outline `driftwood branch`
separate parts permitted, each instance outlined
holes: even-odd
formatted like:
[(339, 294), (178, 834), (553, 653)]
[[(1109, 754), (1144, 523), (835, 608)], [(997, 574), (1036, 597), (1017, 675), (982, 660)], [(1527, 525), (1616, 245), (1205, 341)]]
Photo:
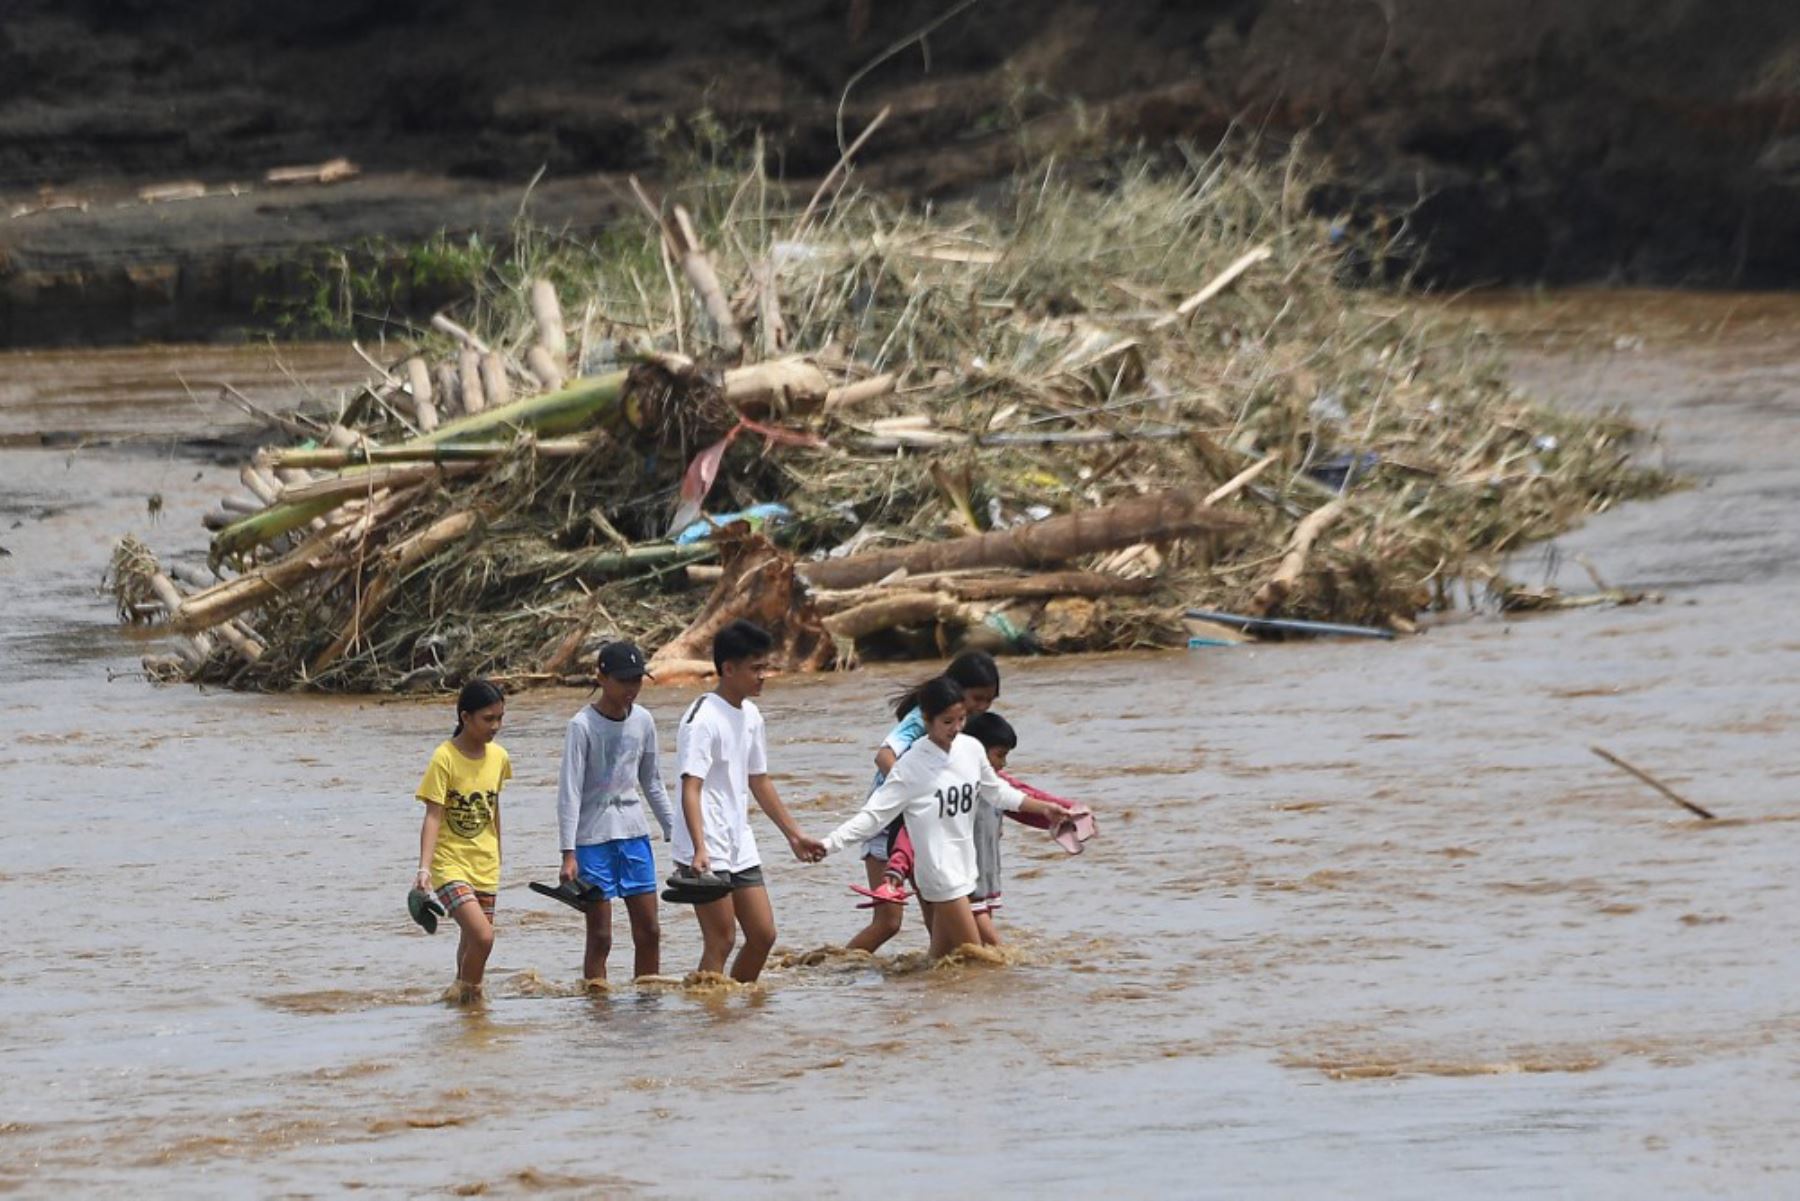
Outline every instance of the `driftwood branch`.
[(902, 569), (911, 574), (969, 568), (1039, 568), (1142, 541), (1160, 541), (1203, 533), (1241, 529), (1251, 524), (1247, 516), (1207, 506), (1199, 490), (1174, 490), (1126, 500), (1108, 507), (1062, 515), (1014, 529), (851, 556), (845, 559), (796, 565), (811, 585), (823, 588), (848, 588), (874, 582)]
[(1252, 601), (1252, 607), (1258, 615), (1268, 615), (1283, 603), (1305, 570), (1310, 551), (1318, 537), (1347, 508), (1347, 501), (1340, 498), (1311, 513), (1296, 526), (1283, 557), (1274, 575), (1259, 588)]

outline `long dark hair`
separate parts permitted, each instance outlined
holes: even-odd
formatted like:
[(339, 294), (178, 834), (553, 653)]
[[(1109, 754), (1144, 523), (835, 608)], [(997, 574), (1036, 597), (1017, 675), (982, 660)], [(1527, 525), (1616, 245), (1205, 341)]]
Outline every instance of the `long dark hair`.
[(457, 719), (453, 737), (462, 734), (464, 727), (463, 714), (477, 712), (504, 700), (504, 694), (500, 687), (486, 679), (474, 679), (465, 684), (459, 693), (456, 705)]
[(947, 674), (929, 680), (917, 689), (919, 696), (918, 705), (925, 720), (929, 722), (954, 705), (964, 701), (964, 688)]
[(997, 699), (1000, 691), (1000, 675), (998, 666), (993, 656), (986, 651), (973, 650), (963, 652), (953, 659), (941, 676), (915, 684), (893, 695), (889, 702), (898, 720), (903, 720), (914, 707), (923, 708), (923, 693), (928, 685), (940, 679), (946, 679), (960, 686), (959, 691), (976, 688), (992, 688)]

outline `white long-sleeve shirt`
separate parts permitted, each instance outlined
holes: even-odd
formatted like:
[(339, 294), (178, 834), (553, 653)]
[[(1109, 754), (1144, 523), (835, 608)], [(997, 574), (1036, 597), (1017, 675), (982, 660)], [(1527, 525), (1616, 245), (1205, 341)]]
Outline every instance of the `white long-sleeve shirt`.
[(921, 898), (935, 904), (971, 894), (977, 883), (978, 869), (973, 833), (975, 806), (985, 804), (1004, 810), (1018, 810), (1026, 799), (1021, 792), (997, 777), (980, 742), (959, 734), (948, 753), (928, 738), (919, 738), (902, 754), (880, 787), (869, 798), (861, 810), (823, 840), (831, 854), (863, 841), (900, 814), (914, 845), (915, 861), (914, 878)]
[(625, 719), (611, 719), (589, 704), (568, 722), (558, 788), (558, 824), (561, 849), (649, 835), (649, 826), (643, 809), (647, 800), (666, 840), (670, 837), (673, 814), (658, 763), (658, 740), (654, 721), (647, 710), (635, 704)]

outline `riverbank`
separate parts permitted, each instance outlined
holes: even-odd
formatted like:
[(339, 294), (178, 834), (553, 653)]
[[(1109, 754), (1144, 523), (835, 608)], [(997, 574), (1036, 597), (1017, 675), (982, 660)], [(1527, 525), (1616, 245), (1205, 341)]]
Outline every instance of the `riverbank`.
[[(249, 302), (302, 296), (293, 264), (379, 236), (422, 243), (442, 228), (503, 235), (525, 182), (545, 171), (533, 208), (542, 223), (588, 230), (607, 218), (594, 179), (655, 170), (669, 133), (724, 132), (742, 149), (761, 130), (785, 179), (814, 180), (829, 170), (846, 141), (886, 109), (890, 118), (859, 157), (862, 183), (916, 200), (970, 195), (1056, 143), (1103, 135), (1113, 144), (1214, 146), (1230, 129), (1251, 130), (1278, 155), (1297, 137), (1335, 165), (1338, 183), (1317, 197), (1321, 215), (1403, 227), (1427, 277), (1446, 284), (1602, 280), (1777, 286), (1800, 278), (1800, 8), (1739, 5), (1728, 17), (1688, 0), (1519, 5), (1513, 0), (1306, 5), (1264, 0), (1205, 6), (1063, 4), (695, 5), (571, 23), (556, 9), (389, 7), (377, 15), (331, 3), (278, 11), (227, 0), (176, 17), (149, 10), (126, 17), (103, 0), (20, 0), (0, 32), (0, 346), (233, 337), (268, 328)], [(364, 177), (338, 186), (229, 197), (231, 184), (259, 185), (268, 168), (351, 158)], [(191, 180), (227, 198), (115, 207), (141, 188)]]
[[(1389, 1197), (1780, 1194), (1800, 1185), (1789, 1066), (1800, 1051), (1791, 1005), (1800, 969), (1782, 934), (1800, 901), (1792, 795), (1800, 651), (1787, 619), (1800, 595), (1792, 446), (1800, 435), (1800, 312), (1793, 298), (1607, 294), (1482, 310), (1512, 330), (1521, 381), (1572, 407), (1627, 403), (1701, 487), (1606, 514), (1555, 543), (1568, 573), (1581, 550), (1618, 586), (1662, 590), (1663, 605), (1461, 623), (1392, 645), (1337, 644), (1007, 663), (1002, 708), (1020, 731), (1019, 774), (1100, 810), (1103, 836), (1075, 861), (1010, 834), (1003, 932), (1021, 951), (1008, 969), (915, 971), (916, 928), (879, 960), (809, 952), (849, 937), (854, 863), (768, 864), (782, 945), (764, 992), (723, 996), (657, 985), (578, 995), (579, 918), (523, 887), (555, 870), (553, 779), (563, 722), (585, 693), (544, 689), (513, 704), (504, 739), (514, 758), (492, 1003), (472, 1015), (437, 1005), (451, 949), (411, 927), (401, 905), (418, 823), (411, 787), (448, 717), (441, 702), (234, 695), (105, 677), (134, 670), (139, 651), (95, 589), (111, 536), (123, 528), (201, 554), (199, 516), (234, 475), (164, 446), (69, 451), (0, 449), (0, 574), (10, 599), (0, 669), (17, 691), (1, 760), (15, 793), (0, 906), (31, 915), (0, 968), (11, 1101), (0, 1104), (0, 1181), (28, 1194), (107, 1188), (220, 1196), (277, 1193), (689, 1196), (700, 1178), (753, 1198), (873, 1191), (1316, 1195), (1356, 1182)], [(767, 697), (775, 778), (807, 829), (825, 828), (857, 803), (894, 671), (773, 681)], [(1722, 814), (1704, 826), (1591, 757), (1593, 741), (1645, 765)], [(192, 402), (172, 387), (128, 420), (170, 433), (191, 427)], [(685, 972), (699, 952), (691, 917), (664, 912), (664, 969)], [(650, 689), (666, 749), (689, 691)], [(985, 1098), (979, 1126), (943, 1122), (945, 1094)], [(1079, 1112), (1081, 1139), (1044, 1138), (1045, 1106)], [(78, 397), (89, 383), (66, 361), (44, 387)], [(1533, 548), (1514, 567), (1535, 583), (1548, 548)], [(142, 506), (153, 489), (167, 505), (155, 524)]]

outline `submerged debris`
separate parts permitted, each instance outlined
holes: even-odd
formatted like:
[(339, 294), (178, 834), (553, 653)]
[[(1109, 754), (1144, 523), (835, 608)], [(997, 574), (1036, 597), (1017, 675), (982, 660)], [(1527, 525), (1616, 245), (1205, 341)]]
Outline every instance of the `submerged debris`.
[[(643, 200), (644, 231), (584, 247), (525, 231), (513, 262), (490, 264), (466, 312), (440, 316), (407, 359), (386, 366), (334, 412), (277, 419), (298, 445), (265, 449), (242, 473), (257, 502), (230, 501), (209, 519), (216, 584), (173, 597), (149, 586), (156, 563), (140, 545), (123, 546), (113, 572), (123, 619), (160, 614), (186, 638), (179, 675), (252, 687), (360, 690), (447, 686), (479, 673), (521, 683), (580, 675), (595, 641), (623, 635), (666, 650), (663, 666), (702, 671), (705, 630), (750, 612), (776, 627), (790, 667), (812, 670), (871, 656), (939, 655), (964, 644), (1044, 652), (1180, 644), (1188, 607), (1407, 630), (1419, 610), (1450, 605), (1459, 583), (1492, 581), (1497, 557), (1667, 481), (1631, 464), (1626, 422), (1540, 408), (1510, 390), (1486, 336), (1427, 304), (1344, 284), (1343, 247), (1305, 208), (1295, 166), (1279, 175), (1214, 157), (1174, 171), (1140, 164), (1093, 176), (1047, 167), (1018, 180), (1002, 205), (921, 213), (857, 191), (819, 197), (796, 219), (758, 168), (683, 186), (679, 204)], [(764, 522), (760, 534), (694, 528), (708, 509)], [(206, 636), (227, 628), (259, 652)]]

